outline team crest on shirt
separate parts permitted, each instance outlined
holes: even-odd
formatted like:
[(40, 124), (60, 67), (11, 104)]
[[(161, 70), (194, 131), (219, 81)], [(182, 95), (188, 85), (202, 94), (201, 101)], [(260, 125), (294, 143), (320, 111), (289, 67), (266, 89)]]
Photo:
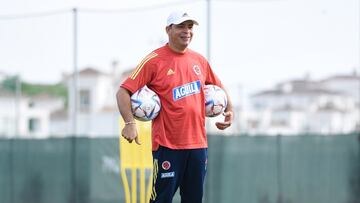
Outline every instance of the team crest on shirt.
[(171, 163), (168, 161), (164, 161), (162, 164), (162, 168), (165, 170), (169, 170), (171, 166)]
[(194, 65), (193, 67), (193, 71), (194, 71), (196, 75), (201, 75), (201, 71), (199, 66), (198, 65)]

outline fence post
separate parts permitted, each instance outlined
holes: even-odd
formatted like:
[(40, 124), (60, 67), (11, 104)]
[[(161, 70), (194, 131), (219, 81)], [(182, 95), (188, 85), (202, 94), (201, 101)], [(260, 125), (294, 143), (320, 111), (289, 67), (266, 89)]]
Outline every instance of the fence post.
[(277, 154), (276, 158), (277, 162), (277, 178), (278, 192), (277, 203), (283, 203), (283, 193), (282, 176), (282, 158), (281, 141), (281, 137), (282, 137), (279, 133), (276, 137), (276, 148)]

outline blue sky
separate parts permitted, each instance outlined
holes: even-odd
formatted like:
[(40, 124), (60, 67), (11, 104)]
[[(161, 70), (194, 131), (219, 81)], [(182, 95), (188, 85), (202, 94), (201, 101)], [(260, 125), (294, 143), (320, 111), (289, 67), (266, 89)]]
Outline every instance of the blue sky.
[[(79, 7), (78, 48), (78, 65), (80, 69), (91, 65), (105, 72), (111, 70), (111, 61), (118, 60), (123, 69), (133, 68), (147, 53), (166, 42), (165, 25), (167, 15), (174, 10), (186, 10), (198, 19), (201, 25), (195, 28), (195, 36), (190, 47), (206, 56), (207, 34), (206, 1), (193, 1), (97, 0), (81, 0), (73, 1), (55, 0), (51, 1), (41, 0), (0, 0), (0, 72), (19, 74), (27, 81), (43, 83), (54, 83), (59, 81), (63, 72), (73, 71), (72, 38), (72, 19), (71, 8)], [(218, 0), (212, 0), (211, 43), (211, 63), (214, 70), (227, 86), (238, 86), (246, 93), (272, 87), (276, 82), (302, 77), (307, 74), (316, 79), (340, 73), (351, 73), (355, 68), (359, 71), (360, 56), (359, 9), (359, 0)], [(44, 17), (11, 19), (8, 18), (15, 15), (60, 10), (59, 14)], [(121, 10), (123, 12), (95, 12), (95, 11)]]

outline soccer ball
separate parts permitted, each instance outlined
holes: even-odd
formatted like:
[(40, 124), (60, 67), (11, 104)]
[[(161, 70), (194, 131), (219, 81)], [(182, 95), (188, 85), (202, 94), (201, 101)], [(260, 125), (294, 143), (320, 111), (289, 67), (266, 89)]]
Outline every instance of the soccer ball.
[(226, 109), (227, 105), (227, 99), (225, 91), (221, 88), (217, 86), (213, 85), (205, 85), (204, 89), (205, 97), (205, 113), (207, 117), (214, 117), (219, 115)]
[(131, 96), (131, 109), (133, 114), (135, 118), (136, 119), (140, 121), (148, 121), (153, 119), (159, 114), (161, 107), (160, 99), (156, 93), (148, 88), (147, 86), (144, 86), (137, 91), (133, 94)]

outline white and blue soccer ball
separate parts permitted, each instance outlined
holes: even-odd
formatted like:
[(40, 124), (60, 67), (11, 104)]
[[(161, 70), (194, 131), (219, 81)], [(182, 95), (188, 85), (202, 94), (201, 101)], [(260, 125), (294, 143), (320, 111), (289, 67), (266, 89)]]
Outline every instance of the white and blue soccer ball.
[(133, 94), (131, 96), (131, 109), (133, 114), (135, 118), (136, 119), (140, 121), (147, 121), (152, 120), (159, 114), (161, 107), (160, 99), (157, 94), (146, 86), (144, 86), (137, 91)]
[(215, 85), (205, 85), (204, 87), (205, 101), (205, 113), (206, 117), (214, 117), (219, 115), (224, 112), (227, 106), (227, 97), (225, 91), (221, 88)]

